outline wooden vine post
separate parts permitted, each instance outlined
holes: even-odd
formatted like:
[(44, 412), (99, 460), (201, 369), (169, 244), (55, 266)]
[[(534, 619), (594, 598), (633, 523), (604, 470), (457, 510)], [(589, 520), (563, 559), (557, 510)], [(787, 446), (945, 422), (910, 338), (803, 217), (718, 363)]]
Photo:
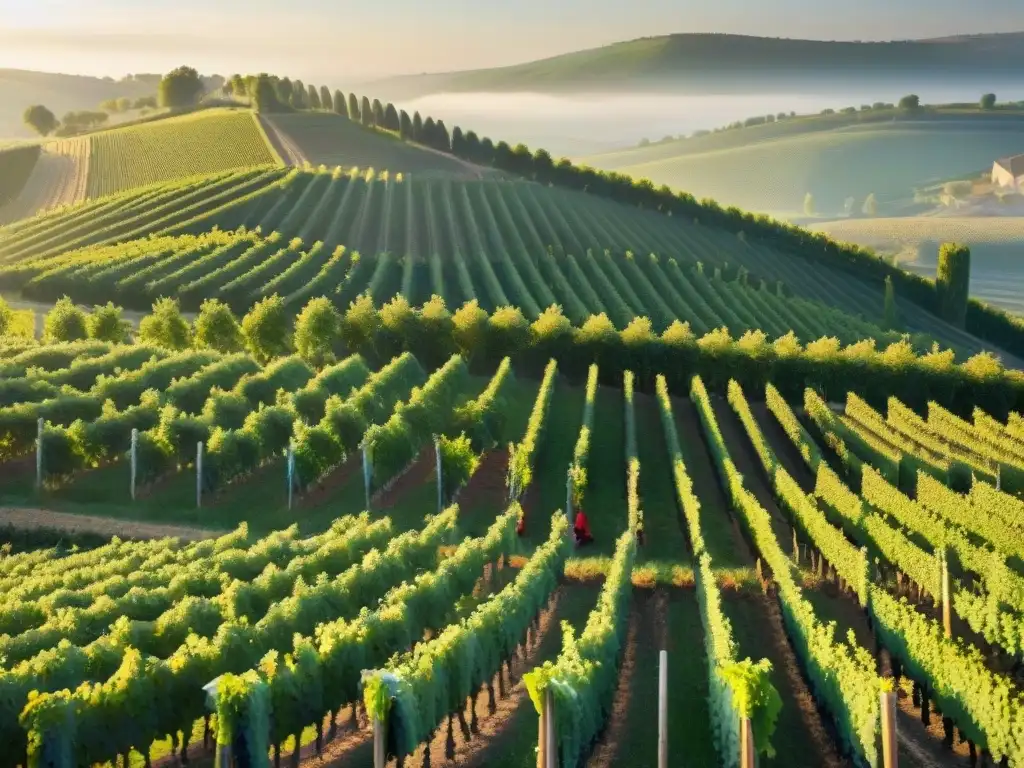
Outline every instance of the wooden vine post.
[(37, 421), (36, 460), (36, 487), (37, 491), (42, 489), (43, 463), (43, 444), (44, 422), (44, 418), (39, 418)]
[(370, 510), (372, 472), (372, 462), (371, 447), (364, 441), (361, 446), (362, 450), (362, 463), (364, 484), (365, 496), (365, 509)]
[(566, 490), (566, 512), (570, 528), (569, 533), (571, 535), (574, 521), (573, 514), (573, 505), (572, 490), (573, 486), (572, 477), (572, 465), (571, 463), (567, 471)]
[(383, 720), (374, 719), (373, 726), (374, 741), (373, 750), (373, 764), (374, 768), (385, 768), (387, 762), (386, 757), (386, 722)]
[(138, 439), (138, 428), (133, 428), (131, 434), (130, 465), (130, 497), (133, 502), (136, 497), (137, 459)]
[(202, 468), (203, 456), (203, 441), (197, 442), (196, 465), (196, 504), (197, 508), (201, 508), (202, 498), (202, 476), (203, 472)]
[(946, 638), (952, 638), (952, 616), (950, 594), (950, 581), (947, 554), (944, 549), (941, 554), (941, 580), (943, 625)]
[[(233, 762), (232, 744), (230, 742), (223, 744), (218, 744), (216, 748), (215, 763), (215, 768), (232, 768)], [(207, 707), (210, 712), (216, 713), (217, 709), (218, 686), (220, 679), (220, 675), (202, 687), (206, 695), (206, 703)]]
[(435, 452), (437, 484), (437, 510), (439, 514), (443, 511), (443, 483), (442, 456), (440, 444), (440, 438), (434, 434), (433, 439)]
[(896, 714), (897, 696), (895, 692), (881, 692), (881, 722), (882, 740), (883, 768), (897, 768), (898, 764), (897, 739), (897, 725)]
[(286, 459), (287, 475), (287, 501), (288, 509), (291, 510), (293, 505), (294, 482), (295, 468), (295, 460), (294, 445), (290, 444), (287, 449)]
[(740, 768), (755, 768), (755, 758), (754, 735), (751, 721), (749, 717), (741, 717), (740, 740)]
[(659, 678), (658, 719), (658, 768), (668, 768), (668, 723), (667, 700), (668, 686), (667, 663), (667, 651), (662, 649), (659, 656)]
[(552, 691), (548, 687), (545, 691), (539, 722), (537, 760), (537, 768), (557, 768), (558, 764), (554, 701)]

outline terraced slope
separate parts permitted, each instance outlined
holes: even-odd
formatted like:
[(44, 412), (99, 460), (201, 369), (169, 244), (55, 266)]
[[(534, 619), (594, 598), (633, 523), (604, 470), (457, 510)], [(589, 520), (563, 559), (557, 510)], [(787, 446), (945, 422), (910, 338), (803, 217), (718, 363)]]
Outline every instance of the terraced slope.
[[(886, 338), (879, 329), (883, 310), (882, 292), (827, 267), (815, 265), (713, 228), (623, 206), (585, 194), (513, 180), (465, 180), (370, 173), (267, 168), (233, 172), (156, 187), (0, 230), (0, 260), (5, 284), (50, 296), (54, 277), (67, 291), (86, 290), (56, 273), (27, 286), (40, 273), (67, 263), (59, 258), (64, 251), (159, 234), (200, 235), (214, 229), (278, 232), (280, 243), (248, 253), (245, 259), (221, 264), (197, 286), (191, 281), (174, 286), (190, 306), (208, 294), (225, 295), (240, 307), (269, 290), (292, 297), (299, 306), (314, 295), (333, 295), (343, 308), (365, 289), (383, 303), (400, 291), (415, 305), (437, 293), (453, 308), (475, 297), (488, 311), (509, 303), (520, 307), (529, 318), (556, 302), (577, 325), (593, 314), (605, 313), (617, 327), (624, 327), (638, 314), (648, 315), (658, 330), (678, 319), (687, 321), (700, 333), (725, 325), (735, 334), (762, 328), (773, 337), (792, 330), (805, 340), (827, 334), (845, 339)], [(924, 334), (966, 356), (984, 348), (978, 340), (904, 301), (900, 308), (904, 331)], [(117, 293), (130, 306), (147, 309), (151, 292)], [(71, 260), (96, 261), (117, 251), (81, 253)]]
[(199, 174), (280, 162), (251, 112), (218, 109), (97, 133), (90, 137), (91, 149), (88, 196), (93, 198), (160, 181)]

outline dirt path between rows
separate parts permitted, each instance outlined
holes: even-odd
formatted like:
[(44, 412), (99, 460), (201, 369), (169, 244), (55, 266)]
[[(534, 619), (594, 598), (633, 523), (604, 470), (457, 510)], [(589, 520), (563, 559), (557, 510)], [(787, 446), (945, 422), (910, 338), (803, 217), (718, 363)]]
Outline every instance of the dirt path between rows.
[(309, 162), (308, 158), (297, 143), (270, 118), (264, 115), (258, 115), (258, 121), (272, 147), (287, 165), (295, 167), (302, 167)]
[(0, 225), (11, 223), (60, 206), (74, 204), (86, 200), (89, 162), (91, 142), (86, 138), (67, 139), (44, 144), (36, 165), (18, 197), (0, 210)]
[(0, 526), (8, 526), (24, 530), (46, 529), (75, 533), (90, 533), (105, 536), (117, 536), (127, 539), (144, 539), (174, 537), (191, 541), (221, 536), (223, 532), (183, 526), (176, 526), (56, 512), (41, 509), (0, 507)]

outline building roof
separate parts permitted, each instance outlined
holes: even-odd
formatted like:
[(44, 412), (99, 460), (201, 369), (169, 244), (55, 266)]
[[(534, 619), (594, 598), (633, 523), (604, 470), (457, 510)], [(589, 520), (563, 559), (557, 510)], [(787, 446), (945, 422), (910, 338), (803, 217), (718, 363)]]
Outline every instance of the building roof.
[(1015, 178), (1024, 175), (1024, 154), (998, 159), (996, 163), (1014, 176)]

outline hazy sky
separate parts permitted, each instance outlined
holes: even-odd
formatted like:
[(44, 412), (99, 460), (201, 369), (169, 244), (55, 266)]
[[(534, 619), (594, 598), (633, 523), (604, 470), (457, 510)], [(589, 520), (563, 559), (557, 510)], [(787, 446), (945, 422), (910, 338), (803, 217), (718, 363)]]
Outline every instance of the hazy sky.
[(506, 65), (631, 38), (675, 32), (718, 32), (826, 39), (898, 39), (978, 32), (1024, 31), (1024, 1), (1009, 0), (714, 0), (497, 0), (174, 0), (0, 0), (0, 67), (118, 76), (135, 71), (161, 72), (186, 62), (209, 74), (267, 70), (338, 84), (382, 75)]

